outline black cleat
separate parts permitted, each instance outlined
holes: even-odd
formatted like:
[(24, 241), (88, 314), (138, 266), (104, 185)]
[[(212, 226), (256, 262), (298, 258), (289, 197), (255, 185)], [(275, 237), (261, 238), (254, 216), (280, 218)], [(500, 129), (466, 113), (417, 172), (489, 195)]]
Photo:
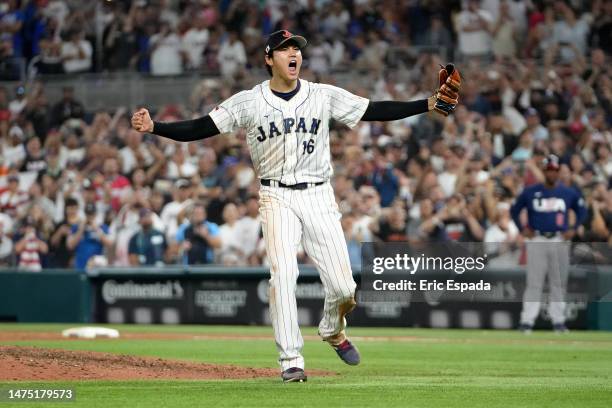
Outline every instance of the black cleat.
[(521, 323), (519, 326), (519, 331), (520, 331), (524, 334), (528, 335), (532, 333), (533, 326), (529, 324), (525, 323)]
[(307, 382), (307, 377), (303, 369), (295, 367), (292, 367), (282, 372), (281, 376), (284, 383), (297, 382)]
[(360, 354), (356, 347), (347, 339), (340, 344), (336, 346), (332, 346), (342, 361), (349, 365), (358, 365), (360, 362)]

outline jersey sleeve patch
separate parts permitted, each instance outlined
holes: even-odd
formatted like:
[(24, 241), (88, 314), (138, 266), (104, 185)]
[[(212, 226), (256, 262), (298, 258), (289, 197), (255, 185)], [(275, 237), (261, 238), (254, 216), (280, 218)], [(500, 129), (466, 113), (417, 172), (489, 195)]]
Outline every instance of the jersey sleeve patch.
[(249, 113), (251, 110), (249, 107), (252, 101), (251, 94), (249, 91), (242, 91), (232, 96), (214, 108), (209, 114), (210, 116), (221, 133), (229, 133), (239, 128), (243, 128), (247, 126), (249, 122)]

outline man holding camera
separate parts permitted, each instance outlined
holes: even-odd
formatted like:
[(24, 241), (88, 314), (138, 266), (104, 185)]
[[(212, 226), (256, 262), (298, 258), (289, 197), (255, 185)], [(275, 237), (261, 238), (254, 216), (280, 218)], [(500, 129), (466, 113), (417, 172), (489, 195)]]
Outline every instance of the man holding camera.
[(71, 227), (71, 233), (67, 240), (67, 249), (75, 251), (75, 268), (81, 270), (85, 270), (91, 257), (103, 255), (105, 247), (112, 246), (112, 240), (109, 235), (109, 227), (105, 224), (99, 224), (96, 220), (97, 213), (95, 204), (89, 202), (85, 207), (85, 219), (78, 224)]

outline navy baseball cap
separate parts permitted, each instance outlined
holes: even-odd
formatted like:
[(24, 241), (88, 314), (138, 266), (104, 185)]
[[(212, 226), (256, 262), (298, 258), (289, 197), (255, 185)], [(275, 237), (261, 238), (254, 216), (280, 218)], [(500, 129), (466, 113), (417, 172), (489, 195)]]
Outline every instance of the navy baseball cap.
[(558, 157), (555, 155), (549, 154), (543, 161), (543, 168), (546, 170), (559, 170), (560, 166)]
[(271, 55), (272, 51), (280, 47), (285, 43), (289, 41), (294, 41), (298, 46), (301, 49), (305, 48), (307, 44), (307, 40), (303, 37), (292, 33), (286, 30), (280, 30), (270, 34), (266, 42), (265, 49), (266, 55)]

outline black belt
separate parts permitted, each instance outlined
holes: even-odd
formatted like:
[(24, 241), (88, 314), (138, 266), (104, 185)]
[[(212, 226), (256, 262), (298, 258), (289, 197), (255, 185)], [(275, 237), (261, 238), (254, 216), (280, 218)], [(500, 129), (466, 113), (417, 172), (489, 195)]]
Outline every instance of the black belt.
[(554, 238), (558, 236), (559, 234), (559, 232), (546, 232), (536, 231), (537, 235), (547, 238)]
[(324, 184), (324, 182), (309, 183), (305, 182), (291, 185), (284, 184), (275, 180), (266, 179), (262, 179), (261, 184), (265, 186), (279, 187), (286, 188), (294, 190), (303, 190), (312, 187)]

